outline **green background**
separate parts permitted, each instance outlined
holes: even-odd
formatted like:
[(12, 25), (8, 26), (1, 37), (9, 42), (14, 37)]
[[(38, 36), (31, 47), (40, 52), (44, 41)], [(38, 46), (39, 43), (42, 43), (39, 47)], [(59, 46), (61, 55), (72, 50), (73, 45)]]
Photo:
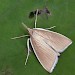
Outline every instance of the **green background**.
[[(0, 0), (0, 75), (75, 75), (75, 0), (48, 0), (50, 1), (42, 0)], [(29, 12), (33, 10), (36, 10), (37, 8), (42, 9), (45, 5), (46, 1), (47, 2), (46, 6), (48, 7), (51, 12), (52, 15), (48, 17), (48, 19), (47, 20), (45, 16), (39, 16), (38, 18), (37, 27), (46, 28), (53, 26), (56, 26), (56, 28), (50, 30), (63, 34), (70, 38), (73, 42), (73, 44), (67, 48), (65, 52), (61, 54), (61, 55), (57, 64), (53, 72), (50, 74), (45, 70), (44, 69), (39, 63), (34, 54), (33, 51), (31, 53), (28, 62), (26, 66), (24, 64), (26, 58), (27, 52), (27, 48), (26, 43), (27, 37), (19, 39), (13, 40), (9, 39), (12, 37), (18, 36), (26, 34), (28, 34), (27, 30), (24, 29), (21, 23), (24, 22), (28, 27), (33, 28), (34, 26), (34, 19), (36, 18), (30, 19), (28, 18)]]

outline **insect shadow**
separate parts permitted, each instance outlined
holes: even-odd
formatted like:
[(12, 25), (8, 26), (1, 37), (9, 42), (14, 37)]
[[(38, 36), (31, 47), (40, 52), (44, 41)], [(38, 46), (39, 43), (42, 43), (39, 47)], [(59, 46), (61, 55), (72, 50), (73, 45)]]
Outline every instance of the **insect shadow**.
[(29, 17), (30, 19), (36, 16), (36, 12), (37, 14), (38, 16), (44, 14), (45, 14), (48, 19), (48, 15), (51, 15), (51, 13), (47, 7), (43, 8), (45, 9), (38, 9), (38, 14), (37, 11), (37, 10), (32, 11), (29, 13)]

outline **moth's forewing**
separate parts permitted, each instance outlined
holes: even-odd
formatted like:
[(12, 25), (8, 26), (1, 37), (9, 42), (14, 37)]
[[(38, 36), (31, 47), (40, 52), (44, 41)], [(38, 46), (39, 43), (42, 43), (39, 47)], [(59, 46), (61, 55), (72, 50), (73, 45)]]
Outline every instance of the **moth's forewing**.
[(33, 33), (30, 37), (30, 41), (33, 48), (35, 54), (37, 58), (41, 64), (44, 68), (45, 69), (49, 72), (51, 73), (53, 70), (58, 60), (58, 57), (56, 52), (50, 47), (45, 43), (44, 38), (36, 33), (36, 31), (33, 31)]
[(44, 38), (45, 38), (45, 42), (50, 46), (57, 52), (63, 52), (72, 42), (70, 39), (63, 35), (56, 32), (51, 31), (43, 29), (36, 28), (35, 31), (36, 29), (36, 34), (40, 35), (41, 36)]
[(56, 32), (51, 31), (40, 28), (35, 28), (31, 30), (30, 30), (29, 34), (30, 32), (30, 41), (33, 48), (35, 54), (37, 58), (41, 64), (44, 68), (45, 69), (49, 72), (51, 73), (53, 70), (58, 60), (59, 52), (63, 52), (72, 42), (71, 40), (63, 35)]

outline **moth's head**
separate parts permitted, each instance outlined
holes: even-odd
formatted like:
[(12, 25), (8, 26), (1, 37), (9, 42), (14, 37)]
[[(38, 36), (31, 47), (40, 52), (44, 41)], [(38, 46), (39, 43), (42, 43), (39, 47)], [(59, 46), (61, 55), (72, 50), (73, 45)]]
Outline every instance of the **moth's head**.
[(33, 33), (33, 29), (28, 28), (28, 31), (31, 36)]
[(28, 31), (31, 36), (33, 33), (33, 29), (28, 28), (23, 22), (22, 24)]

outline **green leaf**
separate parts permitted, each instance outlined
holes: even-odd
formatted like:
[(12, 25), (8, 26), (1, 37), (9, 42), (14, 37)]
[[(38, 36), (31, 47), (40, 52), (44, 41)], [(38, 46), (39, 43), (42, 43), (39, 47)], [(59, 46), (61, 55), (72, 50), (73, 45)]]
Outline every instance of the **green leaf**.
[(46, 5), (50, 11), (52, 15), (48, 17), (48, 19), (44, 16), (45, 17), (38, 16), (37, 25), (37, 27), (44, 28), (48, 28), (54, 26), (56, 26), (56, 28), (52, 29), (51, 30), (62, 34), (70, 38), (73, 42), (74, 43), (63, 52), (65, 53), (62, 53), (56, 66), (54, 70), (51, 75), (75, 75), (75, 0), (42, 0), (0, 0), (0, 75), (50, 75), (40, 64), (37, 59), (33, 51), (30, 54), (28, 62), (26, 66), (24, 64), (27, 54), (27, 48), (26, 43), (27, 37), (19, 39), (12, 40), (11, 38), (16, 36), (25, 35), (23, 34), (28, 34), (27, 30), (24, 29), (21, 23), (24, 22), (28, 27), (33, 28), (34, 26), (34, 22), (35, 18), (31, 19), (28, 18), (30, 12), (37, 9), (37, 8), (42, 10), (45, 5), (46, 2)]

